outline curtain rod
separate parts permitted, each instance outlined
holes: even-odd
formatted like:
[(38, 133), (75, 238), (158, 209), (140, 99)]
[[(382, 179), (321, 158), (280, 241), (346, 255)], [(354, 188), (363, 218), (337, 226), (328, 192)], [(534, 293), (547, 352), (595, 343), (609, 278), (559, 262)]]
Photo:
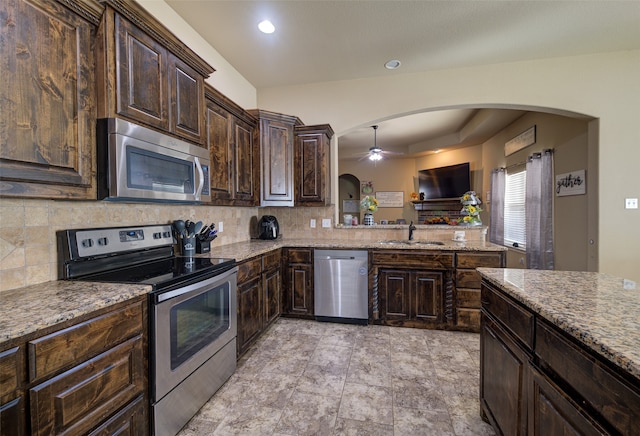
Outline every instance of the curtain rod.
[(550, 148), (542, 151), (543, 152), (538, 152), (534, 153), (527, 158), (527, 160), (519, 162), (509, 165), (505, 167), (501, 167), (491, 170), (494, 171), (502, 171), (510, 169), (516, 167), (524, 165), (526, 165), (527, 161), (531, 159), (536, 157), (540, 157), (542, 153), (548, 154), (553, 153), (554, 153), (554, 149)]

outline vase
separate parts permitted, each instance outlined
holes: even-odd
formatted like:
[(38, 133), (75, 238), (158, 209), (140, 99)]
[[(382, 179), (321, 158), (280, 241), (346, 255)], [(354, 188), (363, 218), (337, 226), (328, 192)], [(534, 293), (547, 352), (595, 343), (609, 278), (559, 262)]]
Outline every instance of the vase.
[(374, 225), (374, 221), (373, 214), (369, 212), (366, 212), (364, 215), (363, 224), (369, 226)]

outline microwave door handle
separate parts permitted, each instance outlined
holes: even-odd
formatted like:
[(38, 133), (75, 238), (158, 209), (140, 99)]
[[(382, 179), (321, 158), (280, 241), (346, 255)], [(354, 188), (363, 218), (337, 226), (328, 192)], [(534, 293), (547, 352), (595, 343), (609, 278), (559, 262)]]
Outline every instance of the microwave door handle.
[(195, 194), (195, 198), (198, 202), (200, 200), (200, 196), (202, 191), (204, 187), (205, 179), (203, 170), (198, 158), (199, 157), (194, 157), (194, 162), (196, 166), (198, 173), (198, 183), (197, 188)]

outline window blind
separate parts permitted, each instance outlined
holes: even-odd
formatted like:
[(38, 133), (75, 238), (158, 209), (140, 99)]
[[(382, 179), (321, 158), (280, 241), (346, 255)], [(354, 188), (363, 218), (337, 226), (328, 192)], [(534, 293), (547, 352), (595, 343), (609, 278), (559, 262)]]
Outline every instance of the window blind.
[(522, 249), (526, 248), (526, 230), (525, 207), (526, 169), (506, 174), (504, 228), (504, 244), (510, 246), (517, 246)]

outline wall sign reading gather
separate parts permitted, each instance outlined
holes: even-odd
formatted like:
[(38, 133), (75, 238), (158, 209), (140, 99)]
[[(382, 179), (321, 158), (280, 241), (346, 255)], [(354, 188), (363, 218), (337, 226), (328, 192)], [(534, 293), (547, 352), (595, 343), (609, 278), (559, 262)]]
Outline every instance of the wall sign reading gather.
[(573, 172), (556, 175), (556, 196), (562, 196), (579, 195), (586, 194), (586, 185), (585, 170), (572, 171)]

